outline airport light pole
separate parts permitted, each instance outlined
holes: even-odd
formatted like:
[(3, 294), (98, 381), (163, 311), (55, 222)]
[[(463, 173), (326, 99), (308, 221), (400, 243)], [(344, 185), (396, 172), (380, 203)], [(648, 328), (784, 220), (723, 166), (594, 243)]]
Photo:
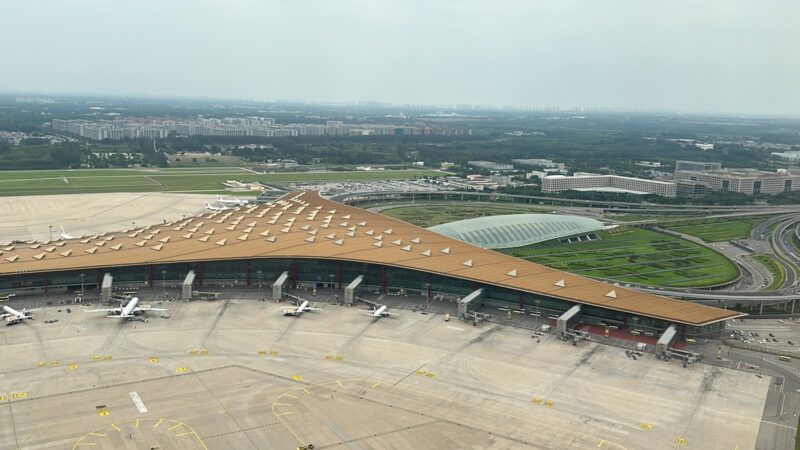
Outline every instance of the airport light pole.
[(51, 225), (49, 225), (49, 231), (50, 241), (52, 241), (53, 237), (52, 232), (53, 226)]
[(540, 313), (539, 308), (539, 304), (540, 306), (541, 300), (539, 299), (535, 299), (536, 309), (536, 313), (538, 314)]
[(258, 294), (259, 300), (261, 297), (261, 290), (262, 286), (261, 282), (262, 270), (258, 270), (256, 271), (258, 278)]
[(161, 271), (163, 279), (163, 294), (165, 298), (166, 296), (166, 275), (167, 271), (166, 269), (162, 269)]
[(430, 292), (431, 287), (431, 283), (425, 283), (426, 291), (426, 312), (429, 308)]

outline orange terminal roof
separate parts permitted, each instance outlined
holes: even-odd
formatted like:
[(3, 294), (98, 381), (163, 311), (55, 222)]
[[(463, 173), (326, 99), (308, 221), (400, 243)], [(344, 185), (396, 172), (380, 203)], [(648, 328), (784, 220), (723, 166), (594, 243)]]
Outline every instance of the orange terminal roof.
[(465, 243), (380, 214), (328, 200), (311, 191), (291, 192), (273, 202), (205, 213), (178, 221), (76, 239), (0, 247), (0, 275), (171, 263), (260, 258), (314, 258), (371, 263), (425, 272), (508, 288), (533, 294), (540, 294), (568, 301), (690, 325), (704, 325), (744, 315), (736, 312), (677, 300), (624, 288), (568, 273)]

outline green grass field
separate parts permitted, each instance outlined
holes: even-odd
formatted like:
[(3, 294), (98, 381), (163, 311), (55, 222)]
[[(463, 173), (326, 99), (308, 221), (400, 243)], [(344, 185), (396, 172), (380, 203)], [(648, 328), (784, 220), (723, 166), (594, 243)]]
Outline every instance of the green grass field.
[(773, 277), (772, 283), (763, 290), (769, 291), (778, 289), (785, 282), (785, 275), (784, 268), (771, 257), (763, 254), (756, 255), (753, 255), (753, 259), (760, 263), (769, 270)]
[(748, 238), (752, 229), (760, 223), (768, 219), (769, 216), (748, 216), (744, 217), (740, 217), (716, 219), (707, 220), (703, 219), (689, 221), (674, 225), (667, 225), (666, 228), (674, 231), (691, 235), (702, 239), (707, 242), (717, 242), (726, 241), (732, 239), (743, 239)]
[(622, 227), (598, 233), (602, 241), (576, 244), (544, 243), (504, 251), (511, 255), (541, 264), (580, 275), (657, 286), (685, 287), (714, 285), (732, 280), (738, 275), (736, 267), (725, 257), (707, 248), (685, 240), (653, 231), (635, 228)]
[(284, 183), (296, 181), (332, 181), (398, 179), (426, 176), (437, 176), (440, 172), (423, 170), (415, 171), (346, 172), (293, 172), (266, 174), (257, 174), (241, 168), (179, 168), (157, 169), (110, 169), (23, 171), (12, 171), (0, 172), (0, 196), (118, 192), (147, 192), (220, 193), (225, 192), (221, 182), (228, 180), (251, 182), (260, 181), (272, 183)]
[(513, 214), (545, 212), (531, 209), (526, 209), (507, 207), (484, 206), (482, 205), (470, 206), (454, 205), (450, 206), (446, 205), (430, 205), (428, 206), (409, 206), (393, 208), (382, 211), (382, 214), (410, 223), (423, 227), (427, 227), (459, 220), (487, 216)]

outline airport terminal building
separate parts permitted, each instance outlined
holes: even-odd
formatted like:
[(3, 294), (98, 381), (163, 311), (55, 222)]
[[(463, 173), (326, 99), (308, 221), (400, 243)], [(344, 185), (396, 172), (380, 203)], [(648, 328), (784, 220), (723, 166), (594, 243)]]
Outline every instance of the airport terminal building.
[(92, 289), (105, 290), (185, 284), (184, 292), (211, 290), (216, 286), (257, 288), (264, 298), (280, 298), (282, 291), (300, 287), (322, 289), (344, 289), (345, 303), (356, 301), (360, 289), (389, 294), (402, 290), (428, 295), (440, 295), (459, 303), (459, 311), (473, 310), (486, 300), (554, 317), (573, 310), (572, 316), (582, 323), (611, 325), (623, 330), (638, 329), (658, 335), (673, 324), (683, 336), (717, 336), (722, 332), (725, 320), (743, 315), (736, 312), (657, 296), (574, 275), (482, 248), (377, 213), (323, 199), (315, 192), (294, 192), (272, 202), (206, 213), (178, 221), (68, 240), (22, 245), (7, 245), (0, 248), (0, 293), (43, 295)]

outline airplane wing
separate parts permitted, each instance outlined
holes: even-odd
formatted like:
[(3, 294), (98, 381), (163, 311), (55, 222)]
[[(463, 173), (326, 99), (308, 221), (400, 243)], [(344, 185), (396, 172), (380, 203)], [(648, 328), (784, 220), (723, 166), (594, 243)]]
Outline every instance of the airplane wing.
[(321, 311), (324, 309), (312, 307), (308, 307), (304, 309), (307, 311)]
[(162, 308), (142, 307), (137, 307), (136, 306), (135, 311), (167, 311), (167, 309)]
[(34, 312), (39, 311), (43, 308), (37, 308), (33, 309), (25, 309), (25, 312)]
[(96, 312), (117, 313), (121, 313), (122, 308), (117, 307), (117, 308), (100, 309), (86, 310), (82, 310), (85, 312)]

